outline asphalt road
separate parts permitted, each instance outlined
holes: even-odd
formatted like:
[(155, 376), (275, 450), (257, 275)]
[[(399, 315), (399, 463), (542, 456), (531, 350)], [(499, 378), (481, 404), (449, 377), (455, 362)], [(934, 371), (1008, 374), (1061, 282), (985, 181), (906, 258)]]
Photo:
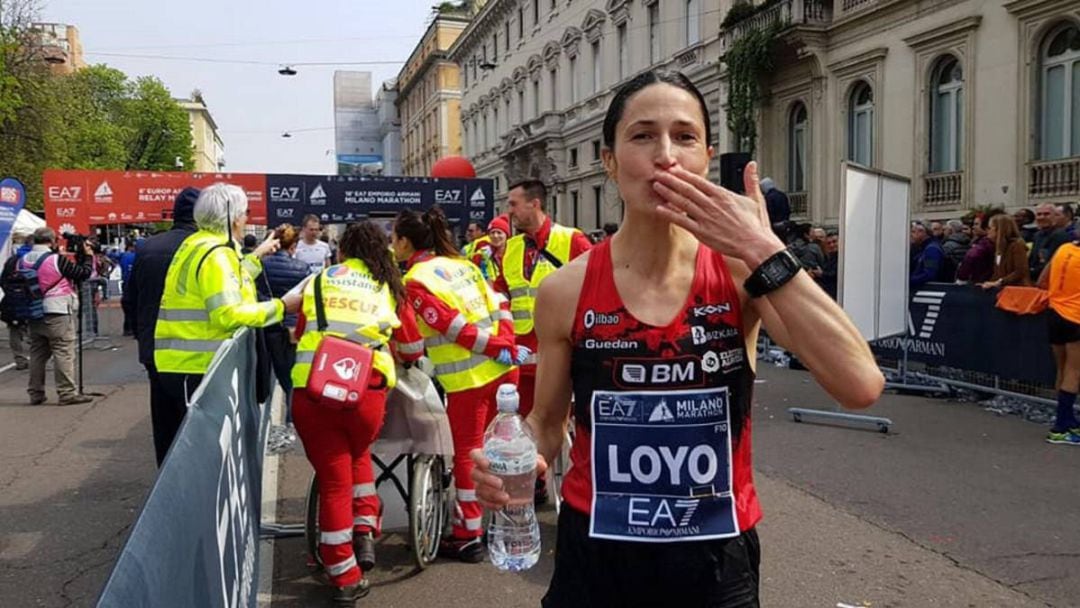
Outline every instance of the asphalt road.
[[(793, 423), (785, 413), (788, 406), (830, 408), (830, 402), (803, 374), (763, 365), (754, 414), (757, 481), (766, 518), (760, 528), (763, 546), (762, 605), (786, 607), (887, 606), (1080, 606), (1080, 483), (1080, 450), (1042, 443), (1043, 428), (1021, 420), (995, 416), (974, 405), (887, 394), (870, 412), (890, 417), (895, 423), (891, 435), (847, 428)], [(155, 477), (145, 382), (131, 341), (114, 338), (119, 350), (87, 351), (86, 386), (106, 396), (87, 406), (28, 406), (25, 372), (0, 371), (0, 606), (92, 606)], [(520, 575), (499, 574), (487, 564), (469, 565), (441, 561), (416, 574), (401, 534), (389, 533), (381, 540), (372, 593), (361, 605), (413, 607), (432, 606), (537, 606), (552, 570), (553, 512), (544, 509), (544, 557), (535, 569)], [(302, 538), (275, 541), (265, 561), (266, 602), (276, 606), (326, 605), (326, 590), (310, 579)], [(300, 450), (278, 461), (277, 521), (299, 523), (310, 469)], [(8, 360), (5, 336), (0, 331), (0, 367)], [(105, 324), (115, 332), (117, 319), (106, 314)]]

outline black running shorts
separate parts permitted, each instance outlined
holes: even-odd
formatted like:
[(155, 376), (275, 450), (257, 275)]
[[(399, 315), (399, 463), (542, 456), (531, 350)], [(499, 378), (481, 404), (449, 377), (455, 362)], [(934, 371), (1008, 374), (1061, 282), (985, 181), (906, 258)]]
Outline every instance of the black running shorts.
[(1080, 341), (1080, 325), (1068, 320), (1061, 316), (1053, 309), (1049, 308), (1047, 312), (1048, 334), (1051, 345), (1064, 345), (1068, 343)]
[(593, 539), (589, 537), (589, 517), (565, 505), (559, 516), (554, 573), (547, 593), (542, 601), (543, 608), (671, 607), (758, 608), (760, 547), (756, 531), (752, 529), (735, 538), (694, 542), (648, 543)]

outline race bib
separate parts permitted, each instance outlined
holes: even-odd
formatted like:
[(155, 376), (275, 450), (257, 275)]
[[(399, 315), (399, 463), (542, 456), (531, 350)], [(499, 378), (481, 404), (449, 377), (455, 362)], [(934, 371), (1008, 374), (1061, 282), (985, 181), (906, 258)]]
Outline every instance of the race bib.
[(729, 424), (729, 393), (726, 387), (712, 389), (626, 392), (594, 391), (590, 408), (593, 422), (592, 445), (593, 497), (590, 530), (590, 537), (639, 542), (664, 542), (695, 541), (733, 537), (739, 534), (732, 490), (731, 443)]

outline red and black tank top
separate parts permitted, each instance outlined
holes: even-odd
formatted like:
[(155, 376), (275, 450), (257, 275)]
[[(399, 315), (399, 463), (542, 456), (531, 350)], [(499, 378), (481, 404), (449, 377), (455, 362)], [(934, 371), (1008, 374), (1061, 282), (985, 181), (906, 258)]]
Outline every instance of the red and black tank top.
[(722, 255), (702, 245), (698, 249), (692, 286), (684, 307), (665, 328), (638, 321), (624, 306), (614, 281), (609, 240), (592, 249), (571, 332), (573, 345), (571, 371), (575, 401), (575, 437), (571, 453), (572, 465), (562, 484), (567, 505), (591, 516), (592, 537), (644, 542), (668, 542), (732, 537), (753, 527), (762, 515), (752, 480), (750, 411), (754, 378), (747, 356), (738, 293)]

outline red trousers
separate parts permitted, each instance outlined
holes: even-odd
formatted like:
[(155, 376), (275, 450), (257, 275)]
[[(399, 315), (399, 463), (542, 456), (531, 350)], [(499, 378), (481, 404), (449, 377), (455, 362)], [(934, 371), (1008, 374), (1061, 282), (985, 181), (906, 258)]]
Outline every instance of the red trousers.
[(358, 583), (362, 575), (355, 558), (352, 543), (353, 531), (379, 533), (379, 501), (376, 491), (370, 449), (382, 426), (385, 413), (386, 390), (368, 390), (363, 399), (356, 407), (345, 409), (332, 408), (314, 401), (303, 388), (293, 391), (292, 406), (294, 425), (318, 478), (319, 498), (320, 557), (333, 585), (342, 586)]
[(455, 539), (469, 539), (481, 536), (483, 532), (481, 524), (483, 509), (476, 500), (475, 485), (470, 476), (474, 466), (469, 454), (471, 450), (482, 448), (484, 431), (496, 414), (496, 395), (499, 385), (506, 383), (517, 384), (517, 370), (512, 370), (481, 387), (447, 394), (447, 410), (455, 452), (452, 472), (456, 491), (456, 501), (452, 521), (452, 534)]
[(532, 409), (534, 404), (535, 396), (536, 365), (519, 367), (519, 413), (523, 418), (528, 416)]

